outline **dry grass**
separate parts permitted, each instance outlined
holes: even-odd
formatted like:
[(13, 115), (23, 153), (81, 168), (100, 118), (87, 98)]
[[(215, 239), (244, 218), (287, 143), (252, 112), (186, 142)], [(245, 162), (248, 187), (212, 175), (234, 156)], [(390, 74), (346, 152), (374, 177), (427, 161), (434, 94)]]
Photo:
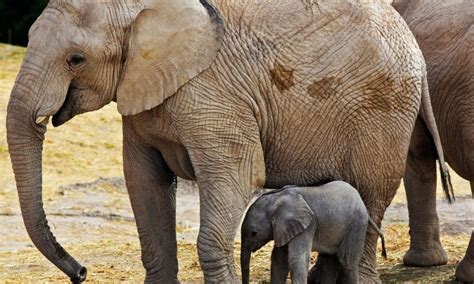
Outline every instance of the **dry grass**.
[[(78, 116), (58, 129), (49, 126), (44, 151), (44, 193), (46, 202), (54, 200), (59, 186), (80, 182), (92, 181), (100, 177), (113, 177), (122, 175), (121, 140), (121, 119), (112, 104), (99, 111)], [(98, 242), (81, 243), (65, 247), (89, 269), (89, 281), (94, 282), (101, 282), (109, 280), (120, 281), (129, 280), (135, 282), (143, 279), (143, 270), (140, 260), (138, 239), (134, 242), (124, 242), (114, 239), (105, 239)], [(443, 243), (450, 257), (449, 265), (438, 268), (405, 268), (400, 265), (402, 256), (408, 247), (407, 224), (392, 224), (386, 230), (389, 260), (378, 259), (383, 281), (406, 281), (410, 279), (428, 281), (445, 281), (451, 279), (455, 263), (463, 256), (468, 240), (468, 235), (448, 236), (443, 237)], [(8, 98), (25, 49), (0, 44), (0, 209), (4, 215), (13, 215), (18, 213), (18, 204), (13, 175), (9, 159), (5, 135), (5, 117)], [(32, 248), (15, 252), (0, 252), (0, 282), (11, 283), (21, 281), (67, 281), (64, 275), (45, 259), (37, 250)], [(199, 267), (195, 244), (179, 243), (180, 279), (184, 281), (201, 280), (202, 274)], [(269, 279), (269, 266), (270, 246), (267, 246), (253, 257), (252, 268), (252, 279), (264, 281)], [(470, 195), (469, 184), (453, 174), (455, 189), (458, 195)], [(404, 191), (400, 190), (393, 202), (405, 202)], [(23, 241), (29, 241), (25, 235), (17, 237)], [(238, 261), (238, 244), (235, 253)]]
[[(406, 224), (392, 224), (386, 230), (388, 260), (378, 258), (379, 271), (384, 282), (422, 281), (427, 283), (432, 282), (451, 281), (454, 273), (455, 264), (459, 262), (469, 239), (468, 235), (451, 236), (442, 240), (444, 246), (450, 258), (449, 264), (444, 266), (429, 268), (412, 268), (401, 266), (401, 260), (409, 245), (407, 236), (408, 229)], [(67, 250), (78, 259), (88, 268), (88, 279), (92, 282), (101, 282), (109, 280), (120, 281), (143, 281), (144, 272), (141, 266), (138, 241), (121, 243), (113, 240), (104, 240), (96, 243), (84, 243), (72, 246), (66, 246)], [(35, 249), (29, 249), (18, 252), (0, 253), (0, 282), (12, 282), (28, 280), (43, 281), (67, 281), (66, 277), (50, 263)], [(202, 274), (199, 264), (195, 244), (185, 243), (179, 243), (178, 250), (179, 263), (180, 267), (179, 276), (180, 280), (184, 282), (203, 281)], [(251, 277), (252, 281), (269, 281), (269, 262), (271, 251), (271, 243), (252, 256)], [(238, 271), (240, 245), (237, 242), (234, 254)], [(317, 257), (314, 253), (312, 261)]]

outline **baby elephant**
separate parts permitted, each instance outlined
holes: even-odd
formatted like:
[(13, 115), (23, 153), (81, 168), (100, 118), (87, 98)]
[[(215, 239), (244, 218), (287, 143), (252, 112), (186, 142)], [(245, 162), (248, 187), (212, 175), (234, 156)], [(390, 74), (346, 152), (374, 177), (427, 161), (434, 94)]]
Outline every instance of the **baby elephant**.
[(271, 259), (271, 283), (284, 283), (290, 270), (292, 283), (306, 283), (311, 250), (315, 250), (324, 255), (331, 255), (336, 256), (342, 270), (344, 282), (358, 283), (358, 267), (363, 251), (367, 227), (369, 222), (382, 238), (383, 256), (385, 257), (385, 247), (383, 234), (369, 217), (365, 206), (356, 189), (349, 184), (341, 181), (334, 181), (318, 187), (304, 187), (288, 186), (278, 190), (264, 194), (251, 205), (242, 224), (241, 235), (242, 240), (241, 265), (243, 283), (249, 283), (249, 269), (251, 253), (256, 251), (271, 240), (275, 241)]

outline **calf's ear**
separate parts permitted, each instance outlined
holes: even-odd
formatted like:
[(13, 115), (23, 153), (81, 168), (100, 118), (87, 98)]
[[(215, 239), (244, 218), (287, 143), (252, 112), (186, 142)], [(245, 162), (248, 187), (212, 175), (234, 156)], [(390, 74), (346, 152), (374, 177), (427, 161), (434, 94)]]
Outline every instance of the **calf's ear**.
[(275, 246), (279, 247), (286, 245), (289, 241), (302, 232), (310, 225), (314, 217), (314, 213), (302, 196), (299, 194), (291, 193), (293, 194), (283, 195), (279, 199), (272, 214), (273, 237), (275, 242)]

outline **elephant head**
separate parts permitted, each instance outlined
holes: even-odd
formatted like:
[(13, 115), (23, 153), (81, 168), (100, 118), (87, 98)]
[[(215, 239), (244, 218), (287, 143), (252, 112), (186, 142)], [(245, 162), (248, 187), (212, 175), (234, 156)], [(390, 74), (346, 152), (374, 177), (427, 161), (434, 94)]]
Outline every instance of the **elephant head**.
[(51, 0), (46, 8), (30, 29), (28, 47), (8, 104), (7, 123), (7, 138), (18, 191), (23, 219), (29, 235), (36, 247), (51, 261), (74, 281), (85, 280), (86, 270), (73, 259), (56, 241), (48, 226), (42, 203), (42, 147), (47, 124), (51, 116), (54, 126), (59, 126), (78, 114), (99, 109), (112, 101), (117, 101), (119, 112), (123, 115), (133, 115), (157, 106), (176, 92), (178, 88), (210, 66), (217, 55), (223, 31), (223, 25), (217, 11), (204, 0), (125, 0), (103, 1), (81, 0)]
[(241, 233), (241, 266), (243, 283), (249, 283), (249, 272), (251, 253), (256, 251), (273, 239), (277, 248), (285, 245), (296, 236), (304, 231), (312, 222), (314, 215), (312, 210), (304, 199), (300, 194), (288, 190), (284, 190), (273, 193), (268, 193), (260, 197), (249, 208), (242, 224)]

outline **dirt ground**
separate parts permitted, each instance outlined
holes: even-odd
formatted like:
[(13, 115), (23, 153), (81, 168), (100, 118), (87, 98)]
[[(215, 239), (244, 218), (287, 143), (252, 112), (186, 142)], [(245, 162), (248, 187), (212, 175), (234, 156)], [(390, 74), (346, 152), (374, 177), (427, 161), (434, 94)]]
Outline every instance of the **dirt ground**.
[[(140, 250), (134, 221), (122, 176), (121, 142), (121, 120), (113, 104), (99, 111), (78, 116), (60, 128), (49, 127), (45, 142), (43, 163), (44, 173), (43, 198), (50, 225), (60, 243), (89, 270), (88, 282), (120, 281), (137, 282), (143, 280), (144, 273), (140, 260)], [(67, 281), (66, 277), (51, 264), (34, 248), (24, 228), (20, 213), (11, 165), (9, 160), (5, 132), (5, 117), (8, 97), (23, 56), (24, 49), (0, 44), (0, 279), (0, 283)], [(388, 260), (378, 259), (379, 272), (383, 281), (388, 283), (412, 281), (430, 282), (437, 281), (451, 281), (455, 266), (461, 259), (465, 251), (471, 231), (474, 227), (474, 205), (470, 195), (469, 183), (452, 173), (457, 200), (453, 205), (447, 205), (439, 189), (438, 204), (442, 234), (442, 242), (450, 259), (448, 265), (432, 268), (410, 268), (402, 266), (402, 258), (409, 245), (408, 234), (406, 201), (403, 187), (401, 187), (385, 216), (383, 227), (387, 242)], [(194, 183), (180, 180), (178, 184), (177, 212), (179, 249), (180, 279), (184, 282), (202, 281), (195, 245), (199, 223), (199, 202)], [(269, 281), (269, 260), (271, 245), (267, 246), (253, 256), (251, 280)], [(235, 254), (237, 260), (239, 246), (237, 241)]]

